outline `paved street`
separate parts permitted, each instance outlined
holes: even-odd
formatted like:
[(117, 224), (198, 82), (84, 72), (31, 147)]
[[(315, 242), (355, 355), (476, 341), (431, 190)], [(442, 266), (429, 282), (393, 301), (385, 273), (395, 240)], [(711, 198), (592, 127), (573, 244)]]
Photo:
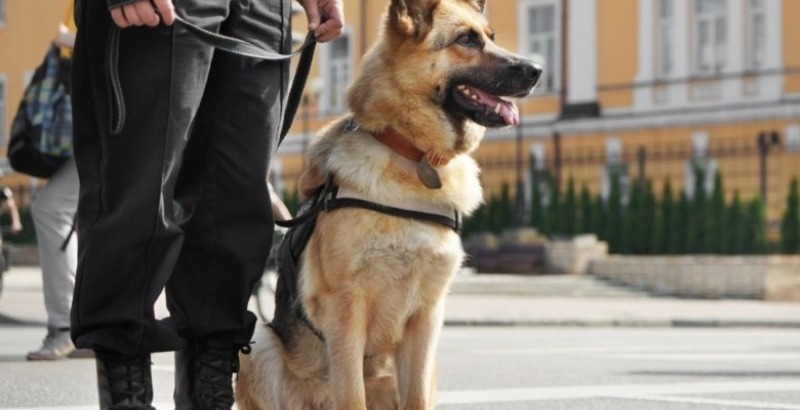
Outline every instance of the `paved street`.
[[(521, 281), (538, 292), (548, 286), (578, 287), (580, 283), (550, 278), (505, 278), (513, 283), (511, 296), (499, 284), (504, 278), (462, 278), (455, 286), (448, 305), (448, 320), (452, 323), (482, 323), (494, 326), (446, 326), (439, 350), (439, 409), (542, 409), (589, 410), (668, 409), (673, 410), (770, 409), (800, 409), (800, 330), (795, 319), (800, 318), (800, 303), (767, 303), (752, 301), (701, 301), (654, 299), (641, 295), (607, 294), (601, 298), (595, 290), (590, 297), (548, 297), (532, 291), (521, 295)], [(35, 269), (16, 269), (7, 276), (6, 286), (0, 298), (0, 409), (93, 409), (96, 398), (93, 360), (77, 359), (41, 363), (25, 362), (24, 353), (37, 346), (44, 334), (44, 311), (41, 299), (41, 282)], [(156, 406), (161, 409), (171, 408), (173, 368), (171, 354), (156, 354), (153, 369)], [(481, 294), (474, 285), (484, 281), (491, 292)], [(161, 316), (165, 313), (162, 302), (156, 308)], [(549, 293), (564, 293), (552, 288)]]

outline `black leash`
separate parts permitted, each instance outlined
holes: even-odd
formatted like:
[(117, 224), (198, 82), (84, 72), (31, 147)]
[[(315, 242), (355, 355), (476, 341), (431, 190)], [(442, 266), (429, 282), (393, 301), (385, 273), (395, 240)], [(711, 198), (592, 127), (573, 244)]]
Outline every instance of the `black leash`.
[[(306, 83), (311, 66), (316, 43), (313, 33), (309, 32), (303, 44), (296, 50), (288, 54), (282, 54), (267, 50), (246, 41), (212, 32), (197, 26), (180, 16), (176, 15), (176, 21), (203, 42), (219, 50), (243, 56), (269, 61), (279, 61), (288, 60), (300, 54), (300, 58), (286, 103), (278, 146), (288, 133), (302, 98), (303, 89)], [(111, 91), (111, 114), (110, 129), (112, 136), (120, 133), (124, 127), (126, 116), (126, 108), (119, 76), (118, 58), (119, 52), (119, 40), (120, 28), (114, 25), (109, 33), (108, 50), (107, 54), (108, 80)]]

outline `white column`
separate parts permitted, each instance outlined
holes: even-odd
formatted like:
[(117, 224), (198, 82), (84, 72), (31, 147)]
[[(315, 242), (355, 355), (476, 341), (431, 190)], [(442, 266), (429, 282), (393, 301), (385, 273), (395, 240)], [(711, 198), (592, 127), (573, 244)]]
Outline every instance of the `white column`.
[[(782, 7), (783, 1), (768, 1), (764, 1), (766, 9), (766, 59), (765, 70), (782, 69), (784, 64), (783, 55), (783, 24)], [(773, 75), (761, 79), (761, 95), (765, 98), (771, 100), (776, 100), (781, 98), (783, 93), (783, 75)], [(786, 1), (797, 1), (795, 0), (783, 0)]]
[[(651, 0), (638, 0), (638, 70), (635, 79), (636, 83), (649, 83), (654, 80), (655, 46), (655, 31), (654, 27), (655, 19), (655, 2)], [(651, 87), (640, 86), (633, 89), (634, 97), (634, 110), (637, 111), (648, 109), (652, 106), (653, 96)]]
[(743, 84), (742, 77), (738, 75), (744, 71), (744, 52), (745, 36), (749, 35), (749, 26), (746, 22), (744, 13), (748, 10), (741, 2), (737, 1), (731, 2), (726, 2), (727, 8), (727, 38), (726, 65), (723, 73), (737, 74), (726, 79), (722, 80), (722, 91), (721, 100), (725, 103), (731, 103), (741, 101), (743, 94)]
[(568, 30), (568, 79), (567, 102), (571, 104), (597, 102), (597, 8), (597, 0), (571, 0), (569, 4), (568, 15), (569, 19)]
[(689, 23), (691, 14), (690, 6), (694, 2), (687, 0), (674, 0), (674, 30), (673, 66), (672, 78), (682, 80), (670, 87), (670, 93), (669, 102), (671, 106), (684, 106), (688, 101), (688, 84), (685, 80), (689, 77), (692, 70), (691, 66), (693, 61), (692, 53), (694, 49), (691, 34), (691, 27)]

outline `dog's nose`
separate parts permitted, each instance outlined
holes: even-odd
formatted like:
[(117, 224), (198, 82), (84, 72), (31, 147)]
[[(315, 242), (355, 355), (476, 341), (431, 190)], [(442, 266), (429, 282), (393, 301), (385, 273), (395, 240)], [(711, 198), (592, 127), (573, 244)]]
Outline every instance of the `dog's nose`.
[(525, 59), (519, 59), (513, 63), (511, 67), (512, 71), (521, 77), (529, 81), (533, 85), (537, 84), (543, 70), (542, 67), (536, 64), (529, 60)]

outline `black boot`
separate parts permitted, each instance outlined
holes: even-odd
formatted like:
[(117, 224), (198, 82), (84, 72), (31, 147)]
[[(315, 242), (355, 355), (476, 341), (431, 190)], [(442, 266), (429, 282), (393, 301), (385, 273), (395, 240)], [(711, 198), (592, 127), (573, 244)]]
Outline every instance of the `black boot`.
[(122, 356), (109, 352), (98, 350), (96, 356), (97, 377), (100, 406), (102, 410), (130, 409), (143, 410), (156, 410), (151, 405), (153, 398), (150, 355), (136, 356)]
[(232, 383), (234, 373), (238, 372), (239, 366), (238, 353), (240, 349), (229, 342), (218, 340), (197, 340), (189, 343), (186, 349), (175, 352), (175, 384), (174, 399), (177, 410), (230, 410), (234, 402)]

